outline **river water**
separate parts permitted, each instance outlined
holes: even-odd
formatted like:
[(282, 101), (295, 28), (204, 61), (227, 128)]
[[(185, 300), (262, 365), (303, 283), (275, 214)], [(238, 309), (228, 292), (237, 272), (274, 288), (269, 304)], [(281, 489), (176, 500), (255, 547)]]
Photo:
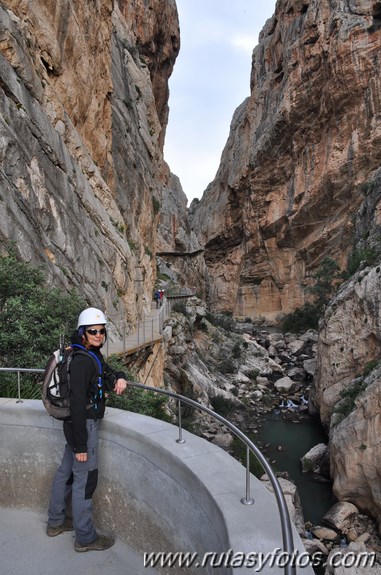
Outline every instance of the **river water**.
[(320, 524), (322, 517), (335, 502), (332, 492), (332, 486), (330, 482), (318, 481), (312, 473), (302, 473), (300, 459), (313, 447), (319, 443), (327, 443), (327, 438), (323, 429), (318, 420), (309, 416), (297, 417), (293, 420), (285, 419), (281, 409), (266, 416), (258, 432), (252, 439), (260, 448), (270, 463), (273, 471), (287, 471), (290, 478), (296, 484), (301, 501), (305, 522), (309, 521), (314, 525)]

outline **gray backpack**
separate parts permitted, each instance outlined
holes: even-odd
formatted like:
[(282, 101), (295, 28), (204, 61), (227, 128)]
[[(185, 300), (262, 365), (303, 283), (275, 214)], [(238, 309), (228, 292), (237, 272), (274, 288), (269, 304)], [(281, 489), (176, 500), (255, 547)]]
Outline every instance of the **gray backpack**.
[[(53, 352), (49, 358), (45, 368), (41, 391), (41, 395), (43, 403), (48, 413), (53, 417), (59, 420), (66, 420), (70, 419), (70, 365), (71, 361), (75, 355), (80, 354), (86, 355), (91, 357), (96, 367), (97, 379), (101, 380), (102, 368), (99, 358), (92, 352), (87, 350), (82, 346), (78, 344), (74, 344), (66, 348), (61, 344), (60, 348)], [(92, 406), (91, 402), (87, 408)]]

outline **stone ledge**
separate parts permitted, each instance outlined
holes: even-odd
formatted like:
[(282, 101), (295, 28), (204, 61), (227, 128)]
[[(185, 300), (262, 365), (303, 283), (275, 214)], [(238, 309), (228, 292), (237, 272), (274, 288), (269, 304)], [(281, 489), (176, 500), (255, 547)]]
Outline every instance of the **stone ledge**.
[[(196, 551), (201, 554), (210, 551), (222, 552), (231, 549), (235, 552), (250, 553), (257, 552), (267, 553), (282, 547), (280, 520), (274, 496), (255, 477), (251, 478), (252, 496), (256, 500), (253, 506), (244, 506), (240, 501), (245, 494), (245, 468), (219, 447), (187, 432), (183, 432), (184, 444), (175, 443), (179, 433), (176, 427), (168, 423), (134, 413), (108, 408), (102, 425), (100, 437), (100, 479), (95, 501), (97, 523), (112, 530), (134, 548), (146, 551)], [(46, 509), (53, 475), (64, 445), (61, 423), (48, 416), (39, 400), (28, 400), (18, 403), (14, 400), (0, 399), (0, 490), (2, 507), (23, 506), (39, 510)], [(305, 551), (298, 535), (294, 529), (295, 546), (300, 551)], [(224, 568), (221, 573), (243, 573), (248, 569)], [(264, 567), (262, 573), (273, 573), (274, 568)], [(215, 575), (217, 569), (204, 570)], [(314, 572), (308, 568), (302, 571), (306, 574)]]

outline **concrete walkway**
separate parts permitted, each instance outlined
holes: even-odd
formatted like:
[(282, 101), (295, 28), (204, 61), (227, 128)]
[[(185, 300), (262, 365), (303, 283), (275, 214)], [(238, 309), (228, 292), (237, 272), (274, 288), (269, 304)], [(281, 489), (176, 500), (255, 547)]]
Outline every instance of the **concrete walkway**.
[(109, 550), (79, 553), (74, 550), (74, 537), (73, 532), (65, 532), (54, 538), (46, 537), (46, 516), (40, 513), (25, 509), (1, 508), (0, 515), (0, 541), (1, 575), (66, 575), (70, 574), (93, 575), (156, 575), (157, 571), (143, 565), (143, 556), (119, 540)]

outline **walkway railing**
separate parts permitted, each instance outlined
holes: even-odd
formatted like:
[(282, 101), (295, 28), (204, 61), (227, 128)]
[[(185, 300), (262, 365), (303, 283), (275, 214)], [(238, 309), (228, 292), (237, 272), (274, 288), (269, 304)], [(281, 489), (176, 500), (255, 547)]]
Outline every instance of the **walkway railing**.
[(115, 353), (125, 353), (137, 351), (144, 347), (161, 339), (165, 320), (170, 316), (171, 303), (165, 298), (162, 305), (158, 309), (154, 308), (152, 311), (151, 316), (140, 321), (133, 327), (121, 316), (109, 316), (110, 326), (107, 333), (111, 334), (116, 330), (122, 340), (112, 341), (108, 338), (104, 347), (104, 355), (107, 357)]
[[(229, 421), (217, 413), (191, 399), (176, 393), (161, 389), (141, 384), (130, 380), (128, 384), (132, 386), (156, 393), (162, 394), (178, 401), (178, 437), (175, 442), (183, 445), (186, 441), (183, 437), (183, 433), (181, 413), (181, 404), (183, 403), (206, 413), (223, 424), (235, 434), (246, 446), (246, 488), (245, 497), (241, 497), (241, 503), (245, 505), (253, 505), (255, 502), (251, 496), (250, 481), (250, 453), (253, 453), (267, 474), (274, 490), (280, 517), (282, 535), (283, 549), (289, 558), (294, 556), (294, 546), (291, 522), (285, 498), (277, 478), (265, 457), (253, 442), (239, 429)], [(0, 372), (10, 372), (17, 373), (18, 389), (18, 396), (17, 403), (22, 403), (20, 378), (22, 373), (43, 373), (44, 369), (8, 368), (0, 368)], [(285, 575), (296, 575), (296, 568), (291, 561), (287, 561), (284, 570)]]

